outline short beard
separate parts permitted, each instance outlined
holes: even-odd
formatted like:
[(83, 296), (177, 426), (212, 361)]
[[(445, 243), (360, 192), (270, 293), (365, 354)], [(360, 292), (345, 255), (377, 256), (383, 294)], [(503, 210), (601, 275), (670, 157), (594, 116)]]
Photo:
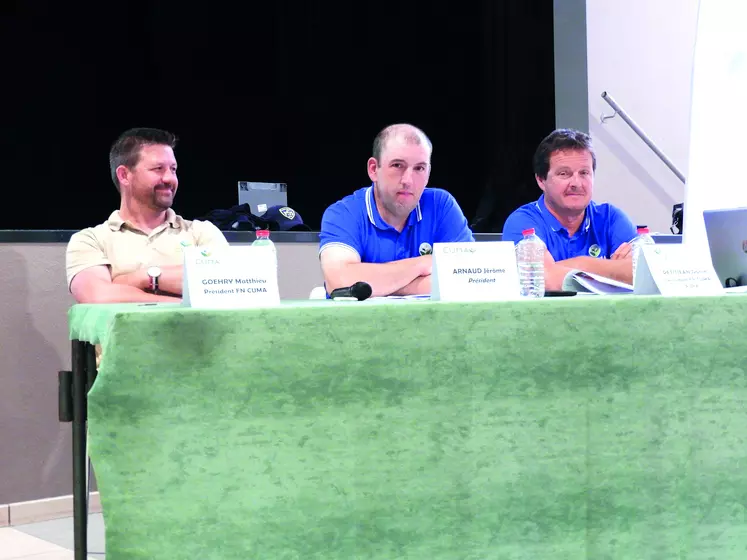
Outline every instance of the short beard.
[(155, 187), (151, 199), (151, 205), (153, 209), (158, 210), (167, 210), (172, 207), (174, 198), (173, 193), (168, 203), (165, 204), (159, 201), (158, 189), (166, 186), (167, 185), (160, 184)]
[(169, 202), (165, 204), (159, 201), (157, 196), (155, 194), (152, 198), (152, 207), (157, 210), (166, 210), (172, 207), (173, 203), (173, 197)]
[(410, 214), (417, 204), (417, 203), (408, 209), (405, 205), (396, 203), (396, 196), (391, 200), (387, 200), (386, 194), (382, 192), (378, 184), (374, 187), (378, 193), (380, 201), (384, 209), (393, 217), (399, 219), (404, 219)]
[(415, 207), (409, 208), (403, 204), (399, 204), (393, 201), (390, 203), (384, 203), (384, 206), (389, 213), (393, 216), (399, 218), (406, 218), (412, 211)]

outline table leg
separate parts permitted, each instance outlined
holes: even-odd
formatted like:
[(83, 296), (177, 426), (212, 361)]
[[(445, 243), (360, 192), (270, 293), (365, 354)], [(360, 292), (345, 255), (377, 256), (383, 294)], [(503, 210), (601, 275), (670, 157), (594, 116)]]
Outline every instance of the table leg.
[(86, 475), (85, 479), (86, 485), (86, 520), (90, 512), (90, 503), (91, 481), (92, 468), (87, 445), (88, 441), (87, 436), (87, 395), (92, 387), (97, 375), (96, 354), (95, 345), (86, 342), (87, 377), (86, 390), (86, 434), (85, 445), (86, 467)]
[(73, 427), (72, 439), (73, 443), (73, 491), (75, 560), (85, 560), (87, 555), (87, 547), (86, 474), (86, 425), (88, 380), (87, 343), (77, 340), (72, 340)]

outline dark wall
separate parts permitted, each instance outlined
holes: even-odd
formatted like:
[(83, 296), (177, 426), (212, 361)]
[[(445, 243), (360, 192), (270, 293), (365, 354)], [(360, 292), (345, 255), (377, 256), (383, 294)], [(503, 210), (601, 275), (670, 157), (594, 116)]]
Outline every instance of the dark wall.
[(497, 202), (483, 204), (482, 212), (498, 224), (516, 204), (537, 197), (531, 182), (530, 158), (536, 144), (552, 129), (554, 120), (552, 0), (414, 1), (358, 3), (277, 0), (263, 4), (140, 0), (82, 4), (51, 1), (4, 3), (0, 44), (3, 51), (5, 105), (3, 113), (2, 178), (7, 201), (0, 210), (0, 229), (77, 229), (103, 221), (118, 204), (118, 195), (108, 176), (108, 147), (120, 132), (135, 125), (167, 128), (181, 137), (177, 152), (181, 182), (174, 209), (188, 218), (237, 203), (237, 180), (288, 182), (289, 203), (316, 229), (327, 205), (369, 182), (364, 168), (375, 133), (387, 124), (405, 121), (421, 126), (434, 142), (433, 169), (430, 184), (451, 190), (471, 220), (486, 192)]

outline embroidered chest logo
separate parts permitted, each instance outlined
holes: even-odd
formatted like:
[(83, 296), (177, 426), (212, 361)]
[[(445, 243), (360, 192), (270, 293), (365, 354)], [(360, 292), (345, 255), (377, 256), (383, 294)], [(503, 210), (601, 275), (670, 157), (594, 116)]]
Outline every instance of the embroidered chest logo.
[(419, 254), (422, 256), (432, 254), (433, 250), (431, 244), (425, 242), (420, 244), (419, 249)]
[(597, 244), (593, 244), (589, 249), (589, 254), (591, 257), (598, 258), (601, 253), (601, 249)]

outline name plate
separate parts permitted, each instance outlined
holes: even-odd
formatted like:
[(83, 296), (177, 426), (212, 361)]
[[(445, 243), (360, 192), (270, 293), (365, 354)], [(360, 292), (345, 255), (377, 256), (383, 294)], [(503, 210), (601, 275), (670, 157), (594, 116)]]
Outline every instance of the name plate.
[(682, 245), (668, 244), (643, 246), (641, 253), (638, 260), (634, 282), (634, 294), (660, 294), (664, 296), (717, 295), (723, 293), (723, 289), (710, 261), (705, 254), (688, 251), (688, 247)]
[(207, 250), (196, 247), (184, 248), (183, 293), (182, 305), (195, 308), (230, 309), (275, 306), (280, 302), (278, 286), (276, 263), (271, 251), (264, 247), (242, 246), (232, 246), (213, 250)]
[(499, 242), (481, 242), (435, 243), (433, 247), (432, 276), (432, 300), (449, 301), (487, 301), (519, 299), (520, 295), (518, 274), (514, 244), (507, 241)]

